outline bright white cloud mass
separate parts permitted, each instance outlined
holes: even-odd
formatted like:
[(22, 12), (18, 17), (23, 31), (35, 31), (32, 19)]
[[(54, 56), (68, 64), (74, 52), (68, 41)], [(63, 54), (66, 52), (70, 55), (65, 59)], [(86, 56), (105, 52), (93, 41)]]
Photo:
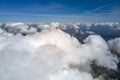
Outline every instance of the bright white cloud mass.
[[(64, 24), (64, 25), (59, 23), (41, 24), (35, 24), (15, 23), (3, 23), (2, 25), (1, 23), (0, 34), (0, 80), (103, 80), (102, 76), (96, 77), (98, 78), (93, 78), (91, 65), (94, 60), (96, 64), (96, 65), (108, 68), (109, 69), (117, 69), (118, 58), (114, 55), (111, 53), (110, 49), (114, 49), (115, 51), (119, 52), (120, 45), (116, 43), (120, 43), (120, 39), (111, 40), (108, 42), (110, 46), (110, 48), (107, 43), (101, 36), (97, 35), (90, 35), (85, 39), (83, 40), (84, 44), (78, 41), (77, 37), (72, 36), (68, 33), (65, 31), (68, 29), (67, 26), (72, 26), (72, 24)], [(77, 24), (70, 28), (74, 30), (77, 32), (78, 28), (78, 24)]]
[(109, 44), (110, 49), (114, 52), (118, 54), (120, 54), (120, 38), (115, 38), (117, 39), (113, 39), (108, 42)]

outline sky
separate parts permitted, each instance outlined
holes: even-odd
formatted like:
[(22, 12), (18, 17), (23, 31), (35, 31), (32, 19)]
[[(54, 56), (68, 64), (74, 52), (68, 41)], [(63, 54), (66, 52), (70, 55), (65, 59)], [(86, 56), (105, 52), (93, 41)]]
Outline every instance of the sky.
[(119, 20), (120, 14), (120, 0), (0, 0), (0, 22), (9, 21), (17, 21), (30, 22), (34, 21), (35, 22), (50, 22), (54, 21), (67, 22), (120, 22), (120, 18)]

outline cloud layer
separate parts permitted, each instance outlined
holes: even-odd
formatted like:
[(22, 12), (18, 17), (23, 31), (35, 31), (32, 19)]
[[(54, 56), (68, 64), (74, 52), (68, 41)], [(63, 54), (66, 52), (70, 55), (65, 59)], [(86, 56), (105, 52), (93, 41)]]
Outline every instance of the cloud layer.
[[(8, 24), (1, 24), (0, 43), (0, 80), (11, 80), (9, 79), (16, 80), (64, 80), (68, 79), (69, 80), (102, 80), (102, 77), (93, 78), (91, 64), (95, 61), (96, 66), (100, 66), (104, 67), (108, 69), (117, 69), (118, 58), (110, 52), (110, 49), (105, 40), (99, 35), (90, 35), (83, 40), (84, 44), (78, 41), (78, 39), (70, 34), (69, 33), (71, 32), (66, 32), (72, 30), (73, 32), (77, 32), (79, 27), (78, 28), (78, 24), (74, 24), (74, 26), (70, 24), (64, 25), (59, 23), (41, 24), (34, 24), (14, 23), (10, 23)], [(110, 45), (113, 45), (111, 41), (110, 40)], [(116, 40), (114, 42), (118, 43)], [(23, 33), (25, 34), (27, 35), (23, 35)]]

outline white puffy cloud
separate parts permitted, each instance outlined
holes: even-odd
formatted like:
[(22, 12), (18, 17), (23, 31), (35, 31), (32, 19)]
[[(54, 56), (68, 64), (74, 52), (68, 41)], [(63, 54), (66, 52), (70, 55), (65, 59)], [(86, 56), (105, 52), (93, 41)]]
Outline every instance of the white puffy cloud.
[(13, 32), (19, 31), (18, 32), (20, 31), (23, 32), (27, 31), (28, 27), (27, 24), (21, 23), (7, 23), (6, 22), (5, 27), (8, 27), (8, 31)]
[[(100, 79), (98, 80), (103, 80), (98, 78), (96, 79), (93, 79), (92, 75), (90, 72), (91, 68), (90, 63), (95, 60), (97, 65), (103, 66), (110, 69), (116, 69), (117, 67), (116, 63), (117, 59), (116, 57), (112, 56), (106, 43), (103, 38), (97, 35), (92, 35), (88, 37), (84, 40), (85, 44), (82, 44), (74, 37), (58, 29), (52, 29), (50, 30), (44, 30), (39, 33), (36, 33), (32, 35), (23, 36), (19, 34), (17, 35), (10, 35), (12, 36), (4, 35), (0, 34), (0, 80), (48, 80), (67, 80), (65, 79), (71, 80), (95, 80)], [(31, 30), (34, 31), (34, 30), (35, 29)]]
[(56, 22), (51, 22), (53, 23), (50, 23), (51, 28), (56, 28), (60, 27), (60, 23)]
[(120, 38), (116, 38), (116, 39), (109, 40), (108, 42), (110, 49), (114, 52), (118, 54), (120, 54)]
[(20, 33), (33, 33), (37, 32), (37, 28), (33, 27), (31, 27), (27, 24), (23, 23), (5, 23), (2, 25), (0, 25), (1, 28), (0, 29), (2, 29), (6, 34), (6, 32), (9, 33), (17, 34)]
[(90, 51), (91, 53), (91, 55), (93, 58), (94, 59), (97, 61), (97, 64), (105, 67), (112, 68), (117, 68), (117, 66), (115, 62), (114, 61), (118, 62), (118, 61), (115, 56), (114, 58), (113, 55), (110, 53), (109, 48), (107, 44), (103, 38), (101, 36), (97, 35), (90, 35), (92, 36), (88, 36), (84, 42), (86, 43), (86, 44), (90, 49), (89, 53)]
[[(99, 78), (98, 79), (93, 79), (92, 75), (88, 73), (85, 72), (80, 72), (76, 70), (64, 70), (59, 72), (59, 73), (53, 75), (50, 75), (50, 80), (100, 80)], [(103, 80), (101, 79), (101, 80)]]
[(0, 35), (3, 31), (0, 27)]

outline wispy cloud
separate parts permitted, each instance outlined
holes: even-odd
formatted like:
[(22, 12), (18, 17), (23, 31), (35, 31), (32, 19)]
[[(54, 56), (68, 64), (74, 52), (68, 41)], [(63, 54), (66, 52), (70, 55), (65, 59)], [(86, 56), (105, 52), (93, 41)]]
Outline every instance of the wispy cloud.
[(24, 8), (27, 10), (38, 11), (49, 11), (56, 10), (60, 9), (64, 7), (64, 5), (59, 3), (50, 2), (50, 3), (45, 4), (35, 3), (28, 5)]

